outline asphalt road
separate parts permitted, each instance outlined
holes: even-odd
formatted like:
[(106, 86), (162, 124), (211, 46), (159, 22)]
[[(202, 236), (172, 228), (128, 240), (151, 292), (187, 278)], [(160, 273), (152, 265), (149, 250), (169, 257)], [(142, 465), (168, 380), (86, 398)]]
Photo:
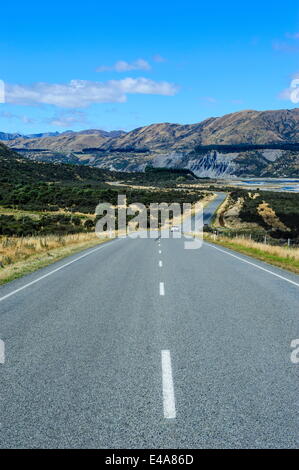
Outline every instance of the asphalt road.
[(75, 255), (0, 288), (0, 338), (6, 342), (6, 362), (0, 365), (0, 448), (265, 448), (298, 448), (298, 366), (290, 361), (290, 342), (299, 336), (299, 276), (221, 248), (206, 244), (196, 250), (185, 250), (183, 239), (120, 239)]
[(207, 206), (205, 208), (203, 215), (203, 222), (206, 224), (210, 224), (217, 209), (227, 196), (226, 193), (223, 193), (219, 192), (218, 194), (217, 192), (217, 197)]

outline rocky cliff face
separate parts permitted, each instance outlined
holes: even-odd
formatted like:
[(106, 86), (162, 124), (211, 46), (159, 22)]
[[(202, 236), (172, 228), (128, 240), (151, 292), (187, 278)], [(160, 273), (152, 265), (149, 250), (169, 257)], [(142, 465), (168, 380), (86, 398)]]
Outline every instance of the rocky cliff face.
[(294, 151), (275, 149), (267, 149), (261, 150), (226, 152), (211, 150), (201, 153), (200, 155), (195, 152), (183, 153), (174, 152), (156, 157), (152, 161), (153, 166), (163, 166), (171, 168), (184, 168), (189, 169), (198, 176), (203, 177), (219, 178), (248, 177), (299, 177), (299, 151)]
[(139, 128), (127, 133), (117, 131), (110, 133), (98, 130), (91, 130), (79, 132), (66, 132), (57, 136), (29, 137), (20, 137), (5, 140), (7, 145), (29, 158), (46, 161), (60, 161), (88, 165), (120, 171), (139, 171), (144, 169), (148, 164), (173, 168), (188, 168), (199, 176), (222, 177), (247, 176), (276, 176), (299, 177), (299, 109), (260, 112), (252, 110), (229, 114), (218, 118), (211, 118), (197, 124), (185, 125), (162, 123)]
[[(179, 168), (189, 169), (198, 176), (203, 177), (231, 178), (236, 177), (299, 177), (299, 152), (295, 152), (277, 149), (260, 150), (227, 152), (215, 150), (207, 150), (199, 154), (194, 151), (182, 151), (135, 153), (133, 151), (127, 152), (99, 152), (95, 155), (85, 155), (85, 162), (89, 165), (111, 170), (116, 171), (143, 171), (148, 164), (154, 167)], [(75, 163), (78, 156), (73, 156), (73, 163)], [(44, 161), (47, 161), (49, 157), (44, 157)], [(61, 157), (57, 159), (60, 161)]]

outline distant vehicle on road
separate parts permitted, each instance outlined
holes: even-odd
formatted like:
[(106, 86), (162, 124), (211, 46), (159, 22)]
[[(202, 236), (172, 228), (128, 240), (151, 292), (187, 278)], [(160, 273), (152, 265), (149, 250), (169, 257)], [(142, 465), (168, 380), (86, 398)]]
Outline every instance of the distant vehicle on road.
[(181, 229), (177, 226), (172, 226), (171, 228), (171, 232), (179, 232), (180, 230)]

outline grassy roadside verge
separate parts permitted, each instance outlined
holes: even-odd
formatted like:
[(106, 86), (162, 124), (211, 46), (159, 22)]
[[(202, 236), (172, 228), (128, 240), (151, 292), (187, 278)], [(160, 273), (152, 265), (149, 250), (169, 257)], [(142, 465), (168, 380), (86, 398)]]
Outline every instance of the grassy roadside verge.
[[(56, 236), (42, 237), (31, 237), (26, 239), (10, 238), (4, 238), (0, 239), (0, 261), (2, 256), (0, 271), (0, 286), (6, 283), (42, 268), (62, 259), (79, 252), (110, 240), (109, 238), (101, 240), (93, 233), (85, 234), (68, 235), (60, 237)], [(5, 251), (5, 256), (2, 255)]]
[(299, 274), (299, 248), (291, 248), (267, 245), (242, 238), (236, 238), (232, 239), (221, 236), (217, 236), (216, 240), (211, 234), (204, 234), (204, 240), (214, 244), (219, 245), (260, 260), (281, 268), (285, 269), (294, 273)]

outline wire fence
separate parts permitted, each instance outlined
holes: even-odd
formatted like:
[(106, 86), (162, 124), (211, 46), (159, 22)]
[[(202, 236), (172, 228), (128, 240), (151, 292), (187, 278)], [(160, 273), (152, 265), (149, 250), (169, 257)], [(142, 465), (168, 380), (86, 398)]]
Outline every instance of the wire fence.
[(273, 246), (282, 246), (295, 248), (299, 248), (299, 238), (273, 238), (270, 234), (266, 233), (259, 233), (255, 232), (231, 230), (222, 230), (209, 228), (208, 230), (204, 230), (212, 234), (216, 237), (220, 236), (224, 236), (230, 238), (242, 238), (247, 240), (251, 240), (260, 243), (262, 243)]

